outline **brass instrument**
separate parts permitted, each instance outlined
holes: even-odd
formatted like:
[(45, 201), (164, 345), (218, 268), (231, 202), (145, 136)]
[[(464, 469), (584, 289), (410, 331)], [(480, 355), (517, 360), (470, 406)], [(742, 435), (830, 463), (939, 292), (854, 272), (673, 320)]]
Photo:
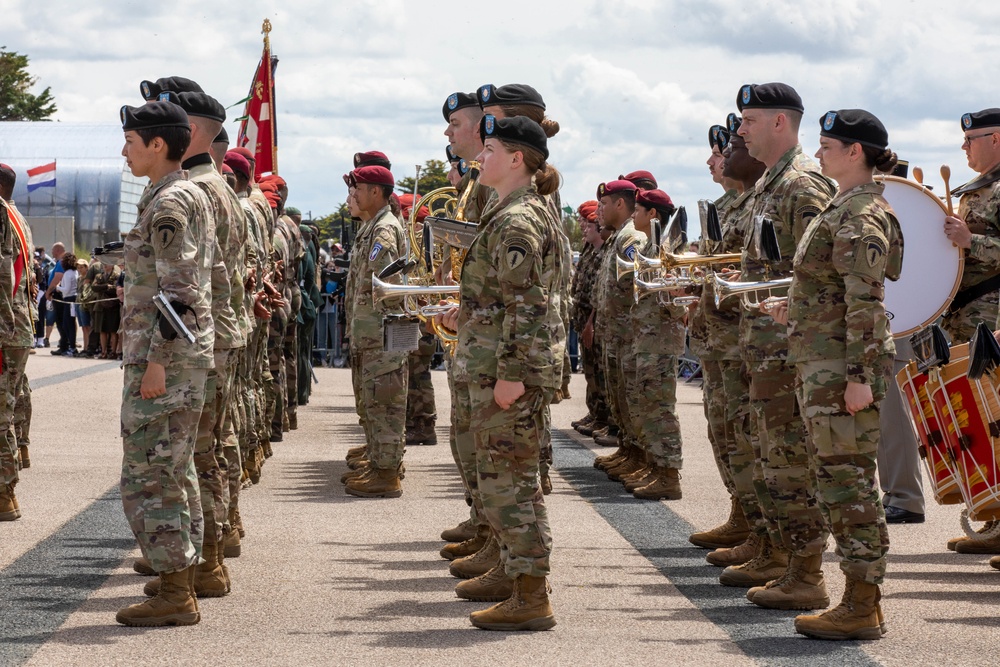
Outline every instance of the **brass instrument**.
[(437, 297), (441, 298), (459, 295), (460, 289), (459, 285), (449, 286), (430, 285), (426, 286), (419, 285), (393, 284), (379, 279), (377, 275), (372, 274), (372, 292), (373, 304), (377, 304), (385, 300), (396, 298), (403, 298), (403, 312), (410, 317), (414, 317), (428, 324), (446, 347), (457, 343), (457, 333), (438, 326), (433, 319), (435, 315), (443, 314), (458, 305), (458, 300), (448, 298), (449, 304), (437, 304), (421, 305), (417, 299), (421, 297)]
[(734, 253), (711, 255), (699, 255), (694, 253), (674, 254), (667, 252), (661, 252), (660, 262), (663, 269), (669, 271), (680, 268), (685, 268), (708, 267), (718, 264), (726, 264), (739, 263), (741, 260), (741, 253)]
[[(748, 310), (757, 311), (763, 305), (766, 310), (770, 310), (779, 303), (787, 299), (787, 297), (773, 296), (772, 291), (776, 289), (786, 288), (790, 286), (793, 278), (784, 278), (771, 280), (744, 282), (735, 281), (731, 282), (716, 276), (712, 277), (715, 287), (715, 302), (716, 308), (721, 307), (721, 302), (730, 296), (741, 295), (744, 308)], [(763, 300), (751, 300), (748, 294), (759, 291), (768, 291), (768, 297)]]

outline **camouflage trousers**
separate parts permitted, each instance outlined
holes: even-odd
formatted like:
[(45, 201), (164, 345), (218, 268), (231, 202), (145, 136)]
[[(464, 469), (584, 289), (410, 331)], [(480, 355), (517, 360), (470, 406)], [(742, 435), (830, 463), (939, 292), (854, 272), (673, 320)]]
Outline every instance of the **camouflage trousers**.
[(467, 501), (470, 506), (470, 518), (475, 526), (486, 526), (488, 523), (483, 509), (482, 500), (479, 490), (479, 480), (477, 462), (477, 445), (474, 430), (471, 398), (469, 384), (455, 381), (452, 393), (452, 418), (454, 438), (453, 453), (466, 491)]
[[(225, 515), (224, 520), (224, 533), (230, 529), (228, 518), (230, 508), (238, 506), (238, 501), (242, 480), (242, 459), (237, 431), (241, 429), (245, 417), (243, 402), (240, 398), (242, 379), (238, 376), (246, 355), (246, 346), (230, 350), (225, 371), (225, 382), (222, 399), (223, 403), (221, 427), (219, 433), (217, 447), (217, 458), (221, 467), (226, 485), (223, 490), (223, 495)], [(218, 456), (220, 449), (222, 456)]]
[(19, 348), (9, 347), (2, 350), (2, 363), (0, 367), (0, 424), (3, 434), (0, 438), (0, 484), (17, 484), (19, 477), (19, 453), (15, 427), (15, 410), (18, 387), (24, 372), (29, 354), (29, 348)]
[(828, 537), (825, 522), (816, 499), (807, 444), (808, 438), (795, 393), (795, 369), (780, 360), (767, 360), (748, 363), (751, 381), (750, 393), (751, 405), (759, 436), (763, 485), (756, 480), (758, 500), (768, 521), (771, 538), (792, 553), (802, 555), (814, 552), (815, 544), (825, 544)]
[(198, 426), (194, 452), (194, 464), (197, 473), (205, 528), (203, 541), (207, 544), (216, 544), (222, 539), (227, 516), (226, 497), (228, 493), (228, 468), (221, 444), (221, 432), (229, 397), (227, 389), (231, 384), (228, 376), (230, 350), (215, 350), (214, 355), (215, 368), (209, 370), (205, 385), (203, 406)]
[(676, 412), (676, 384), (677, 356), (652, 353), (636, 353), (634, 357), (635, 369), (633, 391), (627, 402), (631, 412), (631, 423), (636, 426), (639, 445), (646, 452), (647, 461), (656, 465), (676, 469), (682, 469), (682, 441), (680, 427)]
[(721, 390), (724, 394), (723, 411), (724, 417), (731, 430), (730, 449), (719, 452), (724, 456), (735, 495), (738, 499), (750, 526), (760, 536), (768, 535), (769, 519), (765, 519), (758, 491), (765, 489), (759, 436), (756, 429), (757, 423), (752, 417), (749, 398), (750, 394), (750, 379), (743, 362), (726, 360), (717, 362), (722, 385)]
[(30, 385), (26, 373), (22, 372), (19, 377), (16, 392), (16, 401), (14, 411), (14, 427), (18, 445), (28, 447), (30, 446), (30, 430), (32, 415), (32, 405)]
[(352, 386), (354, 394), (356, 410), (359, 419), (359, 423), (363, 428), (367, 436), (368, 429), (363, 386), (363, 369), (362, 365), (363, 357), (361, 350), (350, 350), (350, 363)]
[[(809, 454), (817, 499), (827, 526), (836, 541), (841, 570), (848, 576), (881, 585), (885, 574), (889, 539), (885, 516), (876, 479), (876, 462), (880, 436), (880, 404), (892, 366), (891, 359), (882, 365), (885, 372), (873, 386), (874, 404), (852, 416), (845, 410), (843, 397), (846, 387), (846, 362), (842, 359), (813, 361), (797, 364), (797, 389), (809, 435)], [(821, 544), (814, 544), (811, 553), (821, 553), (827, 544), (824, 538)]]
[(256, 454), (256, 449), (266, 442), (270, 434), (270, 422), (266, 420), (267, 400), (266, 388), (272, 381), (267, 360), (267, 344), (268, 322), (264, 320), (255, 320), (255, 327), (249, 338), (244, 375), (247, 384), (245, 397), (247, 412), (245, 432), (240, 438), (243, 460), (247, 460)]
[(432, 429), (437, 416), (434, 393), (430, 368), (437, 346), (437, 339), (435, 335), (425, 333), (420, 337), (418, 349), (408, 354), (408, 390), (406, 410), (406, 425), (407, 429), (426, 427)]
[(282, 434), (286, 401), (287, 383), (286, 366), (283, 354), (284, 346), (284, 334), (287, 324), (276, 316), (271, 319), (268, 327), (267, 346), (267, 359), (271, 380), (265, 386), (267, 401), (265, 418), (269, 427), (269, 433)]
[[(703, 358), (701, 364), (703, 379), (703, 402), (709, 440), (717, 467), (724, 485), (732, 498), (737, 496), (729, 461), (730, 454), (735, 450), (735, 424), (727, 418), (728, 399), (725, 389), (722, 365), (727, 362), (715, 360), (708, 360)], [(739, 400), (745, 400), (748, 394), (743, 394)]]
[(943, 316), (941, 322), (941, 326), (952, 339), (952, 345), (961, 345), (969, 342), (976, 330), (977, 326), (980, 322), (985, 322), (993, 329), (1000, 328), (1000, 322), (998, 318), (1000, 311), (998, 304), (1000, 300), (1000, 292), (992, 292), (968, 304), (956, 313)]
[(628, 358), (632, 356), (631, 352), (620, 357), (614, 348), (607, 344), (604, 348), (604, 364), (606, 375), (606, 393), (613, 423), (619, 427), (621, 441), (628, 446), (638, 446), (638, 442), (635, 436), (635, 431), (631, 426), (630, 412), (627, 402), (629, 394), (627, 384), (627, 378), (631, 375), (634, 379), (634, 371), (630, 375), (624, 366), (628, 365)]
[(280, 426), (283, 431), (288, 430), (289, 420), (296, 418), (298, 402), (298, 361), (297, 324), (293, 316), (286, 325), (282, 341), (282, 348), (281, 353), (284, 361), (285, 379), (284, 399), (285, 399), (284, 409), (281, 416)]
[(402, 462), (405, 442), (405, 419), (408, 377), (407, 353), (388, 353), (379, 349), (351, 350), (352, 359), (360, 356), (361, 383), (366, 419), (365, 427), (368, 456), (375, 468), (396, 470)]
[(125, 365), (121, 417), (124, 454), (120, 487), (123, 509), (142, 552), (157, 573), (177, 572), (198, 563), (202, 550), (204, 525), (197, 476), (194, 464), (194, 448), (204, 401), (208, 369), (166, 369), (166, 394), (155, 399), (143, 399), (139, 392), (146, 365)]
[(551, 401), (552, 390), (539, 387), (527, 387), (524, 395), (507, 410), (500, 409), (494, 401), (492, 387), (469, 386), (475, 438), (478, 481), (484, 515), (501, 544), (501, 561), (509, 578), (523, 574), (540, 577), (549, 575), (552, 540), (544, 499), (539, 483), (539, 448), (544, 427), (544, 411)]
[(588, 408), (588, 414), (592, 416), (597, 423), (606, 423), (611, 419), (606, 392), (606, 382), (602, 349), (599, 343), (595, 340), (593, 346), (590, 350), (581, 344), (580, 351), (583, 370), (587, 385), (586, 394), (586, 404)]
[(308, 323), (298, 324), (297, 337), (297, 405), (304, 405), (308, 403), (311, 395), (312, 383), (312, 349), (315, 331), (315, 319)]

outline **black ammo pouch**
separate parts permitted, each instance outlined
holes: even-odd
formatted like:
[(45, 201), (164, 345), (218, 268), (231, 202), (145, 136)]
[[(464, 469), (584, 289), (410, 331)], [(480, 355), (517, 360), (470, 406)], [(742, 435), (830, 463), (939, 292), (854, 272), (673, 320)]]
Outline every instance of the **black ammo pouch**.
[[(176, 339), (179, 335), (177, 330), (173, 326), (168, 319), (164, 316), (162, 312), (158, 312), (157, 317), (159, 331), (164, 340), (170, 341)], [(180, 318), (193, 309), (186, 305), (177, 301), (170, 301), (171, 306)]]

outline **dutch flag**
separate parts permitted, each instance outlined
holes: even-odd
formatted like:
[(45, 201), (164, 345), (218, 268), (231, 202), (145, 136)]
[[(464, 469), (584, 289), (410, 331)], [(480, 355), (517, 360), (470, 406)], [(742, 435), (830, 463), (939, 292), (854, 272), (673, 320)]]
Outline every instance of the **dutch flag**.
[(56, 161), (53, 162), (30, 169), (26, 172), (28, 173), (27, 190), (29, 193), (39, 188), (46, 187), (56, 187)]

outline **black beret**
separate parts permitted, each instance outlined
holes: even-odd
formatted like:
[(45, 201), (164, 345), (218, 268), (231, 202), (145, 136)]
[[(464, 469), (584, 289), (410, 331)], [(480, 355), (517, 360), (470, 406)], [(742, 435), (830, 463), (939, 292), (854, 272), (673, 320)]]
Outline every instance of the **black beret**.
[(480, 107), (503, 105), (526, 105), (540, 107), (543, 111), (546, 107), (542, 97), (534, 88), (525, 84), (509, 84), (496, 88), (491, 83), (478, 88), (478, 100)]
[(729, 142), (730, 134), (722, 125), (713, 125), (709, 130), (708, 137), (710, 147), (718, 147), (719, 151), (723, 151)]
[(803, 112), (804, 108), (800, 96), (791, 86), (783, 83), (767, 83), (765, 84), (747, 84), (742, 86), (737, 97), (737, 106), (740, 111), (747, 109), (788, 109)]
[(179, 93), (182, 92), (204, 92), (200, 85), (193, 80), (177, 76), (159, 78), (154, 82), (143, 80), (140, 85), (140, 91), (144, 99), (148, 101), (156, 99), (161, 92), (171, 91)]
[(230, 141), (229, 136), (224, 126), (219, 133), (213, 141), (213, 143), (225, 143), (228, 145)]
[(877, 149), (884, 150), (888, 145), (888, 133), (881, 121), (871, 113), (860, 109), (844, 109), (827, 112), (820, 120), (821, 130), (820, 135), (849, 143), (857, 143)]
[(463, 108), (478, 107), (479, 105), (477, 95), (474, 93), (457, 92), (450, 95), (446, 100), (442, 108), (443, 116), (446, 121), (450, 121), (450, 117), (453, 112)]
[(464, 176), (470, 169), (468, 162), (464, 159), (460, 159), (456, 166), (458, 172), (460, 176)]
[(214, 98), (202, 92), (186, 92), (176, 93), (172, 91), (161, 93), (158, 99), (174, 102), (182, 107), (189, 116), (205, 117), (220, 122), (226, 122), (226, 109)]
[(446, 144), (446, 151), (447, 161), (450, 163), (454, 163), (458, 162), (462, 159), (454, 153), (450, 144)]
[(962, 116), (961, 122), (963, 131), (973, 130), (975, 129), (1000, 126), (1000, 109), (996, 108), (990, 108), (975, 112), (967, 113)]
[(527, 117), (521, 116), (500, 119), (488, 114), (483, 117), (480, 126), (480, 135), (483, 142), (488, 138), (495, 138), (512, 143), (528, 146), (540, 152), (546, 160), (549, 156), (546, 135), (540, 125)]
[(188, 117), (183, 108), (169, 101), (152, 101), (138, 107), (134, 107), (127, 105), (121, 107), (120, 114), (123, 130), (128, 131), (164, 127), (179, 127), (190, 128)]
[(727, 115), (726, 127), (731, 135), (736, 134), (742, 123), (742, 118), (735, 113), (731, 113)]

